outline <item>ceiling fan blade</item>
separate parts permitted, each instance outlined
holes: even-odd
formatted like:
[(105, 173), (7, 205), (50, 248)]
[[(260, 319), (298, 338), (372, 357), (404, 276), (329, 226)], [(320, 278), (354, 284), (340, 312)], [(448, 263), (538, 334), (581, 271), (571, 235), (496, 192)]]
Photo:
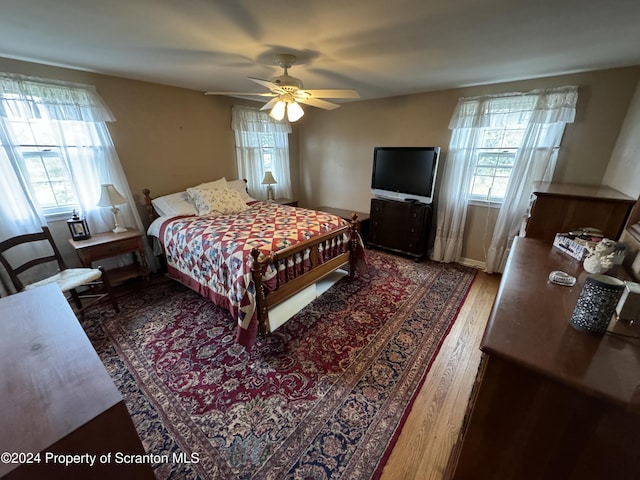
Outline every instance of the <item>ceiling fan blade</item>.
[(334, 103), (319, 99), (315, 98), (299, 98), (296, 96), (296, 100), (300, 103), (320, 108), (328, 110), (332, 110), (339, 107), (340, 105)]
[(360, 98), (358, 92), (352, 89), (315, 89), (313, 90), (300, 90), (296, 93), (308, 94), (312, 97), (319, 98)]
[(260, 108), (260, 110), (268, 110), (272, 108), (280, 99), (279, 97), (276, 97), (272, 99)]
[(275, 95), (277, 95), (271, 92), (255, 93), (257, 92), (225, 92), (219, 91), (221, 92), (205, 92), (205, 95), (215, 95), (244, 96), (264, 96), (271, 97)]
[(261, 79), (251, 77), (247, 77), (250, 78), (248, 79), (263, 86), (267, 88), (272, 91), (274, 91), (278, 93), (282, 93), (282, 89), (277, 85), (269, 81)]

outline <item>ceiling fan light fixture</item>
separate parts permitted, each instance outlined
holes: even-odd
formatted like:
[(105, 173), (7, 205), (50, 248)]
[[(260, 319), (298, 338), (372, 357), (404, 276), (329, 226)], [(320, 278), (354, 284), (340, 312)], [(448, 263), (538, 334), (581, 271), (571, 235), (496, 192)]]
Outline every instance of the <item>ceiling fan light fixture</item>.
[(287, 117), (290, 122), (294, 122), (300, 119), (304, 115), (304, 111), (298, 103), (294, 101), (294, 102), (287, 104)]
[(286, 117), (291, 123), (299, 120), (305, 113), (300, 104), (327, 110), (332, 110), (339, 107), (339, 104), (325, 100), (326, 98), (333, 99), (353, 99), (360, 98), (359, 94), (353, 89), (325, 89), (303, 90), (303, 85), (300, 79), (288, 75), (288, 69), (295, 63), (296, 57), (290, 54), (281, 54), (276, 56), (276, 61), (284, 70), (284, 74), (271, 79), (270, 81), (252, 77), (247, 77), (252, 81), (266, 88), (270, 91), (262, 93), (246, 92), (205, 92), (206, 95), (224, 95), (237, 96), (243, 98), (247, 96), (273, 97), (261, 106), (260, 111), (270, 111), (269, 115), (277, 121), (281, 121)]
[(285, 115), (286, 105), (287, 105), (285, 101), (279, 100), (274, 106), (270, 112), (269, 115), (277, 121), (281, 121), (284, 117)]

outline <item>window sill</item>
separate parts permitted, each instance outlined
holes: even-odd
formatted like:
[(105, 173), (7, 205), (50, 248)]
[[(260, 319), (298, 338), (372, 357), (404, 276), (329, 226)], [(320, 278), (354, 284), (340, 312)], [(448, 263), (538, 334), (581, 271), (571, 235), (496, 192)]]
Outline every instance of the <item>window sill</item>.
[(65, 221), (71, 218), (73, 213), (74, 212), (70, 211), (68, 212), (64, 212), (48, 214), (45, 214), (44, 217), (47, 222), (47, 223), (52, 222)]
[(480, 207), (496, 208), (497, 209), (501, 208), (502, 204), (502, 202), (494, 201), (490, 201), (475, 199), (469, 199), (467, 203), (470, 205)]

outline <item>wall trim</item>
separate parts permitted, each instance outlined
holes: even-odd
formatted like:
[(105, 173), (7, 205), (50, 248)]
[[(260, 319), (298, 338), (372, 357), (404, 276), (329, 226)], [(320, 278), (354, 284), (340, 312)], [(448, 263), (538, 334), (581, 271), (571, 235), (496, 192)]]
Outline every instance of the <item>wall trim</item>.
[(473, 259), (469, 258), (465, 258), (463, 257), (460, 262), (462, 265), (467, 266), (474, 268), (476, 268), (484, 271), (486, 266), (486, 262), (480, 261)]

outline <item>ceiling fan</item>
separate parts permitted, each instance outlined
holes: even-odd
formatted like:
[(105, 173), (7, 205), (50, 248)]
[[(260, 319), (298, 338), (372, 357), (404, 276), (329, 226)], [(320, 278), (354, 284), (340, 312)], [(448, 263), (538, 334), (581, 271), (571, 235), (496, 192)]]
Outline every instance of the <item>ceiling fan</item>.
[(296, 62), (296, 56), (289, 54), (278, 54), (275, 59), (277, 64), (284, 69), (284, 74), (269, 80), (247, 77), (252, 81), (269, 89), (269, 92), (260, 93), (250, 92), (205, 92), (206, 95), (251, 96), (272, 97), (260, 110), (270, 110), (270, 116), (279, 121), (286, 115), (289, 121), (294, 122), (303, 116), (304, 112), (299, 103), (328, 110), (333, 110), (341, 105), (323, 99), (326, 98), (334, 99), (353, 98), (360, 98), (358, 93), (352, 89), (327, 89), (305, 90), (300, 79), (288, 75), (288, 69)]

